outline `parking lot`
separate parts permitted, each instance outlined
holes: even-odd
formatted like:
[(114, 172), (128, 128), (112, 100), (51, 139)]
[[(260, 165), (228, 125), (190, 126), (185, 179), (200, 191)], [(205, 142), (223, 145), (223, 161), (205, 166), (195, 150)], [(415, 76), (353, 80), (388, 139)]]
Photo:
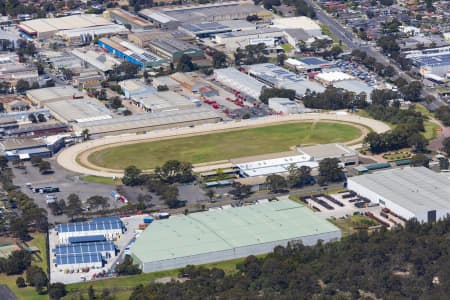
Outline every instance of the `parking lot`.
[(300, 201), (311, 207), (316, 213), (326, 218), (345, 218), (353, 215), (356, 213), (364, 214), (370, 218), (374, 219), (378, 222), (388, 227), (392, 227), (396, 225), (404, 225), (405, 221), (400, 218), (388, 210), (385, 209), (377, 204), (372, 203), (367, 199), (359, 196), (355, 193), (351, 191), (340, 192), (342, 193), (330, 194), (317, 194), (309, 196), (300, 197)]
[(30, 183), (32, 187), (58, 187), (60, 192), (53, 193), (58, 200), (63, 199), (67, 200), (68, 196), (73, 193), (78, 195), (83, 202), (90, 197), (95, 196), (102, 196), (110, 199), (110, 208), (115, 208), (123, 205), (121, 202), (113, 200), (110, 193), (115, 190), (114, 186), (105, 184), (89, 183), (80, 179), (79, 176), (64, 169), (57, 164), (54, 160), (50, 159), (49, 161), (54, 172), (53, 174), (41, 175), (38, 167), (33, 167), (30, 162), (25, 162), (25, 169), (18, 169), (14, 168), (13, 171), (15, 176), (14, 183), (22, 188), (22, 191), (35, 200), (36, 204), (40, 207), (47, 209), (49, 211), (48, 215), (49, 223), (62, 222), (67, 222), (68, 219), (66, 215), (54, 216), (48, 209), (46, 198), (47, 194), (34, 193), (31, 189), (27, 188), (25, 184)]

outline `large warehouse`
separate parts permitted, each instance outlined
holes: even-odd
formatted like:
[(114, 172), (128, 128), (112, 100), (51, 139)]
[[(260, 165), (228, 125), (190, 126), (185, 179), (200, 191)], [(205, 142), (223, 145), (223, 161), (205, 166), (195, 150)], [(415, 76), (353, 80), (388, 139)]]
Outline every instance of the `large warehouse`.
[(113, 23), (101, 17), (90, 14), (85, 14), (81, 15), (74, 15), (58, 18), (47, 18), (37, 19), (21, 22), (18, 28), (21, 32), (29, 36), (36, 36), (39, 38), (50, 38), (56, 33), (63, 30), (80, 29), (85, 28), (89, 28), (108, 25), (112, 25)]
[(241, 72), (234, 68), (230, 67), (229, 68), (219, 69), (214, 70), (214, 75), (216, 80), (228, 87), (241, 92), (246, 95), (256, 100), (260, 97), (262, 89), (268, 86), (249, 76)]
[(348, 178), (348, 189), (352, 190), (362, 196), (391, 210), (398, 215), (406, 219), (416, 218), (419, 222), (433, 222), (447, 216), (450, 212), (450, 182), (447, 178), (424, 167), (420, 167), (412, 168), (408, 167), (403, 169), (396, 169)]
[(88, 128), (90, 135), (113, 135), (127, 133), (141, 133), (153, 130), (172, 128), (193, 126), (208, 123), (214, 123), (220, 121), (221, 117), (217, 113), (211, 109), (206, 107), (202, 107), (198, 108), (169, 111), (164, 111), (152, 113), (144, 113), (99, 120), (74, 124), (73, 128), (75, 132), (79, 133)]
[(286, 246), (290, 241), (300, 241), (305, 245), (315, 245), (319, 239), (326, 242), (341, 239), (341, 231), (329, 222), (317, 216), (308, 208), (289, 200), (281, 200), (262, 204), (183, 215), (153, 222), (137, 239), (131, 249), (132, 256), (135, 262), (139, 264), (144, 273), (178, 268), (191, 264), (201, 264), (238, 258), (271, 252), (278, 245)]

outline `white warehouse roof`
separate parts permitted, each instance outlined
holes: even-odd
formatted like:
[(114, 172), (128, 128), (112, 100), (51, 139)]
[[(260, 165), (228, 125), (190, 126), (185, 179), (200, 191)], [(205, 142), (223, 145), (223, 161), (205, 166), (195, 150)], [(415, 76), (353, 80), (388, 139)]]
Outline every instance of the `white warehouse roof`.
[(380, 196), (381, 200), (388, 200), (409, 211), (415, 215), (422, 215), (431, 210), (450, 211), (450, 180), (439, 174), (424, 167), (416, 167), (414, 168), (409, 167), (402, 169), (395, 169), (364, 175), (353, 177), (348, 179), (348, 186), (350, 190), (354, 183), (364, 188), (370, 193), (374, 193)]

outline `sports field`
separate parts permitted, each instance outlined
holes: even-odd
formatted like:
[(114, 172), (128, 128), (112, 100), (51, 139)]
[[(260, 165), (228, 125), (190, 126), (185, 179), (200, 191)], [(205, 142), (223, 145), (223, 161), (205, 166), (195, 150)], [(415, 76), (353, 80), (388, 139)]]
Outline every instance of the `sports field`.
[(362, 133), (360, 129), (349, 124), (326, 122), (304, 122), (300, 123), (291, 123), (232, 131), (207, 134), (173, 139), (126, 145), (103, 149), (93, 153), (88, 158), (89, 162), (98, 166), (113, 169), (123, 169), (133, 164), (142, 169), (150, 169), (162, 164), (168, 160), (173, 159), (190, 162), (194, 164), (271, 153), (287, 151), (293, 146), (301, 144), (311, 144), (341, 142), (351, 141), (360, 137)]

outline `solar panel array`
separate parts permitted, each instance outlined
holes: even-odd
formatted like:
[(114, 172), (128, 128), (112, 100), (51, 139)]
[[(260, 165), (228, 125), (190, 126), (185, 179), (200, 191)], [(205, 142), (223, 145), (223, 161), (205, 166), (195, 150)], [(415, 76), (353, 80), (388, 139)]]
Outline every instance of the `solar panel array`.
[(100, 253), (85, 253), (87, 254), (66, 255), (59, 255), (54, 259), (55, 264), (60, 265), (76, 264), (91, 263), (98, 263), (103, 261), (102, 257)]
[(57, 257), (61, 255), (66, 256), (93, 253), (111, 252), (117, 250), (114, 244), (111, 240), (106, 242), (97, 242), (85, 243), (75, 244), (63, 245), (59, 245), (54, 249), (54, 253)]
[(443, 66), (450, 65), (450, 54), (445, 54), (443, 55), (429, 56), (414, 58), (413, 61), (415, 61), (418, 66)]
[(109, 217), (105, 218), (96, 218), (89, 222), (80, 222), (64, 224), (60, 224), (56, 226), (56, 231), (60, 233), (71, 232), (75, 232), (92, 231), (121, 229), (124, 227), (122, 221), (117, 217)]

